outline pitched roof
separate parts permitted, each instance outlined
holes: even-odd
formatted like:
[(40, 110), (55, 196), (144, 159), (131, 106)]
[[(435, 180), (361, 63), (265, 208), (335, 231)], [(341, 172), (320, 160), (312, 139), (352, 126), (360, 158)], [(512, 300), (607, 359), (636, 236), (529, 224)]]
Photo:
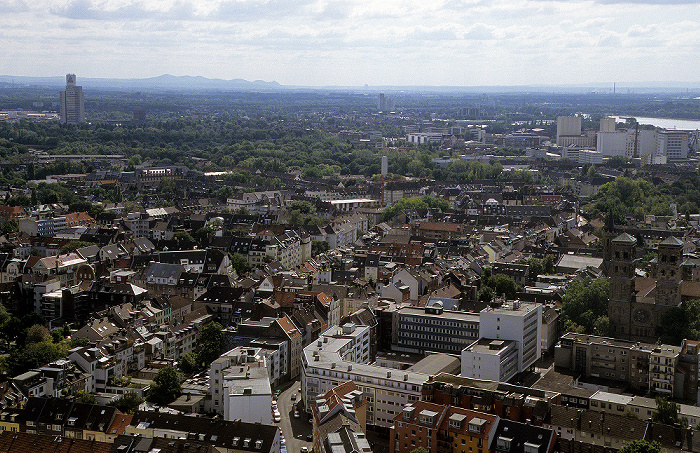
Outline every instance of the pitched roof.
[(52, 436), (17, 432), (4, 431), (0, 433), (0, 452), (13, 453), (39, 452), (46, 453), (108, 453), (112, 447), (112, 443), (99, 442), (91, 440), (74, 439), (51, 435)]
[(636, 239), (625, 232), (621, 234), (612, 240), (612, 242), (619, 243), (636, 243)]
[(659, 245), (661, 245), (682, 246), (683, 242), (674, 236), (668, 236), (668, 237), (659, 243)]

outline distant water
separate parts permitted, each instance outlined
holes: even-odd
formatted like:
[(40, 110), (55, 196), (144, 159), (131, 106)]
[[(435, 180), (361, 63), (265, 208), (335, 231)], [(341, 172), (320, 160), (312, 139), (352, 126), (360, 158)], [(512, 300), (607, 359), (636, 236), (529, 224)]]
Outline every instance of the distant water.
[[(671, 119), (665, 118), (637, 117), (634, 117), (639, 124), (647, 124), (666, 129), (695, 130), (700, 129), (700, 121), (696, 120)], [(628, 116), (613, 116), (617, 122), (624, 122)]]

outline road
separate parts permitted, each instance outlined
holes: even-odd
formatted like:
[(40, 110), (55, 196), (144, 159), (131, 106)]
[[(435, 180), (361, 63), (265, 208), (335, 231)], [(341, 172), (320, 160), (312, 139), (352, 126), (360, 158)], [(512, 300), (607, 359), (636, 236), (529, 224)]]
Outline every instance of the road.
[[(281, 416), (281, 422), (277, 424), (282, 430), (282, 435), (286, 438), (287, 453), (299, 453), (302, 446), (306, 446), (311, 452), (312, 446), (312, 442), (306, 441), (306, 436), (312, 432), (312, 426), (304, 412), (301, 412), (301, 417), (297, 419), (293, 417), (294, 410), (293, 407), (294, 403), (299, 401), (300, 394), (297, 391), (301, 385), (299, 381), (282, 385), (279, 389), (283, 391), (278, 398), (278, 406)], [(296, 401), (291, 401), (291, 394), (296, 394)]]

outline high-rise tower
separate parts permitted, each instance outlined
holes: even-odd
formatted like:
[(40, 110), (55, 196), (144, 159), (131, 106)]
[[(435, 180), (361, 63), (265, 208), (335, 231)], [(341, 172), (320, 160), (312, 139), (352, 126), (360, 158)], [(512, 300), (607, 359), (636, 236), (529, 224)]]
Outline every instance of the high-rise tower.
[(81, 86), (76, 86), (76, 74), (66, 74), (66, 89), (60, 92), (60, 119), (62, 123), (69, 124), (77, 124), (84, 121), (84, 98), (82, 88)]

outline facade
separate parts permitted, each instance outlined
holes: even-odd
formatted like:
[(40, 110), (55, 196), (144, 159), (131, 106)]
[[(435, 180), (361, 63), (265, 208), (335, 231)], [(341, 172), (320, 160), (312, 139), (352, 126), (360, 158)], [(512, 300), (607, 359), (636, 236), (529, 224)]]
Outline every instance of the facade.
[(636, 239), (625, 232), (611, 240), (614, 233), (608, 225), (605, 234), (605, 256), (607, 273), (610, 278), (610, 296), (608, 304), (608, 316), (617, 338), (653, 343), (657, 342), (656, 329), (665, 313), (681, 304), (681, 291), (682, 273), (679, 267), (683, 258), (683, 243), (672, 235), (659, 243), (657, 249), (658, 257), (652, 261), (651, 278), (655, 280), (655, 287), (641, 295), (636, 291), (635, 284)]
[(582, 116), (577, 116), (569, 117), (561, 116), (557, 118), (557, 145), (562, 146), (560, 142), (560, 137), (565, 136), (577, 136), (581, 135), (582, 131)]
[(687, 159), (690, 147), (689, 135), (687, 131), (681, 131), (661, 130), (657, 132), (657, 145), (656, 154), (659, 156), (665, 156), (667, 161), (682, 160)]
[(422, 308), (405, 306), (397, 308), (392, 314), (394, 327), (392, 331), (392, 351), (414, 352), (431, 351), (456, 354), (479, 337), (479, 314), (444, 310), (439, 302), (430, 307)]
[(393, 419), (404, 405), (420, 399), (422, 384), (427, 380), (428, 375), (408, 370), (389, 369), (370, 364), (370, 327), (346, 324), (341, 327), (333, 326), (327, 329), (317, 340), (304, 348), (302, 360), (302, 396), (305, 408), (310, 408), (318, 396), (324, 394), (341, 383), (350, 380), (355, 382), (367, 401), (367, 424), (387, 428), (393, 426)]
[(506, 383), (518, 373), (518, 351), (516, 342), (508, 340), (498, 340), (483, 338), (476, 341), (464, 349), (461, 354), (461, 376)]
[(495, 308), (486, 308), (480, 312), (479, 337), (490, 339), (515, 341), (518, 352), (518, 372), (524, 371), (533, 365), (541, 356), (542, 316), (542, 305), (537, 303), (526, 303), (518, 301), (512, 301)]
[(555, 347), (555, 366), (560, 368), (577, 372), (584, 376), (626, 382), (634, 391), (648, 391), (650, 387), (650, 377), (649, 373), (651, 354), (656, 345), (568, 332), (561, 339)]
[(66, 88), (60, 92), (60, 118), (62, 123), (75, 125), (84, 121), (84, 97), (82, 87), (76, 85), (76, 78), (75, 74), (66, 74)]
[(210, 390), (212, 401), (212, 410), (223, 415), (224, 420), (241, 420), (248, 423), (256, 423), (271, 424), (271, 410), (272, 394), (268, 372), (265, 361), (259, 361), (255, 349), (238, 347), (226, 353), (212, 363), (209, 370)]

